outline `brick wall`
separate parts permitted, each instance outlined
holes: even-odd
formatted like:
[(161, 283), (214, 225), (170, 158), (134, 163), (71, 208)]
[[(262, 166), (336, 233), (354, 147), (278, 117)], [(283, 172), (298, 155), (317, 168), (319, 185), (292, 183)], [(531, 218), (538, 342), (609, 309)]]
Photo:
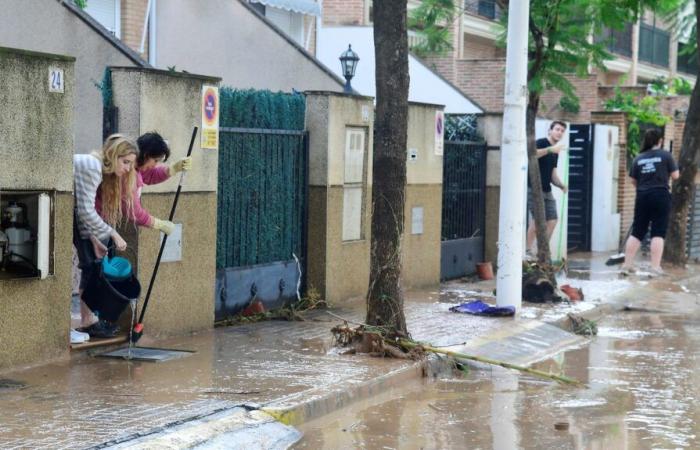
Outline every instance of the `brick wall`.
[(628, 176), (627, 141), (626, 135), (627, 131), (627, 121), (625, 113), (615, 112), (591, 112), (591, 123), (596, 124), (594, 123), (617, 126), (619, 129), (619, 143), (620, 151), (618, 189), (618, 211), (621, 217), (620, 236), (619, 238), (621, 243), (624, 239), (632, 223), (634, 214), (634, 205), (636, 194), (636, 189), (632, 184)]
[[(140, 53), (140, 49), (145, 20), (147, 5), (149, 0), (121, 0), (121, 40), (128, 46), (138, 53)], [(146, 35), (145, 50), (141, 55), (144, 59), (148, 59), (148, 35)]]
[(538, 116), (549, 119), (557, 119), (580, 124), (590, 123), (591, 111), (598, 111), (602, 108), (598, 96), (598, 89), (597, 74), (593, 73), (584, 78), (578, 77), (574, 75), (568, 75), (565, 77), (573, 85), (579, 99), (580, 107), (579, 113), (572, 113), (565, 111), (560, 105), (560, 101), (563, 95), (558, 91), (553, 90), (545, 91), (541, 96)]
[(323, 5), (323, 25), (365, 25), (364, 21), (365, 17), (365, 0), (324, 0)]
[(503, 112), (503, 106), (504, 87), (505, 79), (505, 59), (492, 59), (468, 60), (464, 59), (454, 61), (454, 76), (451, 81), (468, 96), (479, 104), (488, 112)]
[(472, 35), (466, 35), (464, 40), (463, 53), (463, 58), (469, 60), (484, 59), (505, 58), (505, 49), (501, 49), (495, 46), (493, 41), (487, 41)]
[(423, 59), (423, 62), (430, 68), (441, 75), (443, 77), (454, 84), (456, 84), (455, 75), (455, 59), (450, 56), (428, 56)]

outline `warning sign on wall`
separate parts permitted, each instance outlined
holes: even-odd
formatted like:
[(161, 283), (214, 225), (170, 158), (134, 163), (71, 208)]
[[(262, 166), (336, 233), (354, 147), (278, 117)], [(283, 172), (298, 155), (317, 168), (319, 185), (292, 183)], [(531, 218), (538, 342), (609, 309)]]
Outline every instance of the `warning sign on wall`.
[(204, 85), (202, 88), (202, 118), (201, 149), (217, 149), (219, 138), (219, 93), (217, 87)]
[(436, 111), (435, 122), (435, 155), (443, 155), (444, 131), (444, 111)]

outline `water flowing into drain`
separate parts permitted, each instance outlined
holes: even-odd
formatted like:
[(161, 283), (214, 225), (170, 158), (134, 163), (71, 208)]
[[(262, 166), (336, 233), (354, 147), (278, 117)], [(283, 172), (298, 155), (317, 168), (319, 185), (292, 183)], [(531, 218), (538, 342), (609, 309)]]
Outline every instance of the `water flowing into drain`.
[(128, 353), (126, 359), (131, 360), (131, 351), (134, 344), (132, 338), (133, 330), (136, 318), (136, 301), (131, 299), (130, 304), (132, 312), (132, 317), (130, 323), (129, 331), (128, 348)]

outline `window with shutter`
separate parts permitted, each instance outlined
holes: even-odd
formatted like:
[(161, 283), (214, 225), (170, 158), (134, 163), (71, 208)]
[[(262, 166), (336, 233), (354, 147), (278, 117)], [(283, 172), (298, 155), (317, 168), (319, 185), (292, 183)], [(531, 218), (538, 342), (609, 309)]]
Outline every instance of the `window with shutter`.
[(342, 240), (346, 241), (362, 239), (363, 199), (364, 166), (365, 158), (365, 130), (361, 128), (346, 128), (346, 140), (344, 156), (343, 212)]
[(89, 0), (85, 9), (85, 11), (89, 14), (98, 22), (120, 39), (120, 0)]

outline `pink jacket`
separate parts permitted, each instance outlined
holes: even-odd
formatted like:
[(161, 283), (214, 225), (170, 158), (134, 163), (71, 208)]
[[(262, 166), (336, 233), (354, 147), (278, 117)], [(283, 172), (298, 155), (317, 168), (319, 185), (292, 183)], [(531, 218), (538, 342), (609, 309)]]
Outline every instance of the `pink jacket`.
[[(164, 165), (158, 165), (153, 168), (144, 171), (136, 170), (136, 188), (133, 195), (134, 212), (133, 210), (134, 221), (136, 225), (150, 227), (153, 225), (151, 221), (151, 215), (143, 207), (140, 201), (142, 189), (144, 185), (154, 185), (165, 181), (170, 178), (169, 173), (168, 166)], [(101, 200), (100, 195), (96, 195), (95, 205), (97, 211), (101, 216)], [(122, 210), (126, 211), (126, 204), (122, 202)]]
[(168, 166), (164, 165), (158, 165), (151, 169), (143, 171), (136, 170), (136, 190), (133, 198), (135, 223), (140, 226), (152, 226), (151, 219), (151, 215), (142, 207), (140, 198), (143, 186), (146, 185), (154, 185), (165, 181), (170, 178), (169, 173)]

